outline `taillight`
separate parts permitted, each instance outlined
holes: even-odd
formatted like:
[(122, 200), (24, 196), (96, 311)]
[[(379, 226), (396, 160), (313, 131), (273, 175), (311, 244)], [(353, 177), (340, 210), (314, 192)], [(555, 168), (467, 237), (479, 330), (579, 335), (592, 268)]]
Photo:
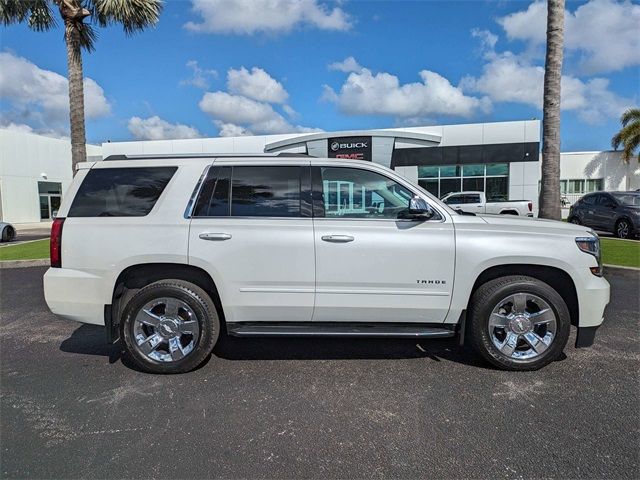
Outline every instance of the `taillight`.
[(532, 209), (532, 202), (528, 202), (528, 209), (531, 213)]
[(62, 257), (61, 259), (62, 252), (61, 243), (64, 218), (56, 218), (53, 222), (51, 229), (50, 246), (50, 261), (51, 267), (56, 268), (61, 268), (62, 264)]

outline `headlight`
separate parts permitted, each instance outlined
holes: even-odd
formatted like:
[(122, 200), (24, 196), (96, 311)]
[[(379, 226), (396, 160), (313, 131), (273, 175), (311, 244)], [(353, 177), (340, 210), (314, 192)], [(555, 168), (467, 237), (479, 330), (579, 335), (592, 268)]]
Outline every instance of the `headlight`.
[(580, 250), (584, 252), (594, 256), (596, 258), (598, 266), (596, 267), (591, 267), (591, 271), (594, 275), (598, 276), (602, 276), (603, 270), (601, 261), (600, 242), (598, 237), (596, 234), (592, 234), (592, 236), (588, 237), (577, 237), (575, 240), (577, 245)]

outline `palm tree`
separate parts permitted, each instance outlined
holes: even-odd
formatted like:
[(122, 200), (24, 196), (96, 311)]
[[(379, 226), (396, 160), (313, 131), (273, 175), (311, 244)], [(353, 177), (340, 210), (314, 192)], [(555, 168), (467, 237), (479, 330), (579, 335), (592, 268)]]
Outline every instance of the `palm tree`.
[[(612, 146), (614, 150), (618, 150), (619, 146), (623, 146), (622, 158), (628, 164), (634, 153), (633, 153), (640, 145), (640, 108), (630, 108), (622, 114), (620, 121), (621, 121), (622, 126), (621, 130), (612, 138)], [(638, 155), (638, 161), (640, 161), (640, 152)]]
[[(77, 163), (86, 161), (86, 142), (84, 112), (83, 73), (81, 49), (93, 52), (97, 35), (94, 25), (102, 27), (117, 23), (122, 24), (125, 33), (129, 35), (142, 30), (157, 23), (162, 7), (162, 0), (0, 0), (0, 22), (4, 25), (26, 22), (31, 29), (37, 31), (46, 31), (58, 25), (52, 9), (57, 8), (64, 25), (64, 36), (67, 52), (70, 110), (70, 128), (72, 148), (72, 167), (75, 173)], [(93, 23), (84, 23), (89, 16)]]
[(543, 138), (541, 188), (539, 200), (539, 217), (548, 219), (561, 220), (560, 169), (560, 113), (561, 91), (561, 75), (563, 58), (564, 0), (548, 0), (547, 13), (547, 39), (545, 65), (543, 103)]

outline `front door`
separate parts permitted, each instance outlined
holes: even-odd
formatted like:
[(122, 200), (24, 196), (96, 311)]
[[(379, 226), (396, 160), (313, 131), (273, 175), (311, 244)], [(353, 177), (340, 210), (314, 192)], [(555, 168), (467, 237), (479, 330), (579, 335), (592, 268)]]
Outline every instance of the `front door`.
[(209, 272), (218, 288), (227, 322), (277, 321), (311, 321), (314, 301), (315, 264), (312, 217), (309, 193), (310, 189), (309, 162), (303, 163), (292, 160), (286, 165), (268, 165), (266, 160), (259, 165), (225, 165), (223, 161), (216, 161), (203, 184), (192, 215), (189, 237), (189, 262)]
[(409, 201), (414, 194), (408, 187), (380, 173), (355, 167), (335, 167), (329, 166), (312, 167), (314, 190), (321, 199), (314, 204), (314, 217), (316, 268), (316, 299), (313, 320), (325, 322), (443, 322), (449, 309), (453, 285), (455, 245), (453, 223), (443, 214), (439, 214), (430, 221), (414, 221), (398, 219), (398, 214), (407, 209)]

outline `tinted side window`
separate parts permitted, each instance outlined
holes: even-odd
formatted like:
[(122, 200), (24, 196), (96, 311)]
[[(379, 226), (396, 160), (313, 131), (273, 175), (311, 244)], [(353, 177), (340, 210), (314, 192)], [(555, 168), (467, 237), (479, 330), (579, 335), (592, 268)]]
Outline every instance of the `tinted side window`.
[(295, 166), (241, 166), (233, 168), (231, 186), (231, 216), (238, 216), (296, 217), (301, 216), (301, 178), (303, 171), (303, 167)]
[(594, 205), (597, 197), (596, 195), (589, 195), (591, 196), (586, 196), (581, 199), (580, 202), (580, 203), (588, 205)]
[(465, 198), (465, 203), (480, 203), (480, 196), (478, 195), (466, 195)]
[(208, 216), (229, 216), (230, 212), (230, 203), (229, 199), (230, 193), (231, 167), (212, 167), (209, 172), (203, 185), (194, 209), (193, 216), (197, 217)]
[(461, 195), (457, 195), (449, 197), (445, 201), (445, 203), (451, 205), (455, 205), (464, 203), (464, 197)]
[(397, 219), (399, 213), (407, 209), (412, 195), (411, 191), (392, 180), (380, 174), (362, 169), (341, 167), (320, 167), (321, 175), (324, 209), (324, 216), (330, 218), (380, 218)]
[(111, 216), (117, 217), (130, 216), (145, 216), (150, 212), (178, 167), (136, 167), (134, 168), (95, 168), (88, 172), (75, 197), (68, 213), (68, 217), (88, 217)]

